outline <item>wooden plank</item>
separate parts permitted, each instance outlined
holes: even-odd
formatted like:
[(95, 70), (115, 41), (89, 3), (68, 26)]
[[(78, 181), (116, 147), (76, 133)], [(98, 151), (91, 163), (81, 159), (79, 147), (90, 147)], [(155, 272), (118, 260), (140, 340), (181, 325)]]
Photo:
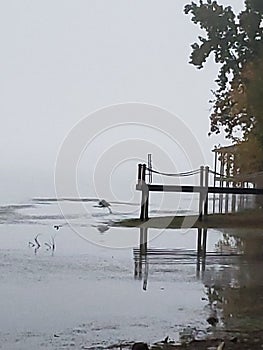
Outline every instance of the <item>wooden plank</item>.
[[(204, 190), (204, 188), (199, 186), (189, 186), (167, 185), (155, 185), (149, 184), (148, 187), (149, 191), (158, 192), (188, 192), (192, 193), (195, 192), (199, 193)], [(142, 190), (142, 186), (141, 184), (137, 184), (135, 189), (140, 191)]]
[(208, 187), (208, 193), (217, 193), (236, 194), (245, 194), (262, 195), (263, 193), (263, 188), (253, 188), (235, 187)]
[[(206, 190), (205, 187), (186, 185), (181, 186), (175, 185), (157, 185), (149, 184), (148, 187), (149, 191), (156, 192), (176, 192), (195, 193), (199, 193)], [(255, 188), (233, 187), (208, 187), (208, 193), (217, 193), (238, 194), (243, 194), (262, 195), (263, 193), (263, 188)], [(136, 190), (142, 191), (142, 186), (139, 184), (136, 185)]]

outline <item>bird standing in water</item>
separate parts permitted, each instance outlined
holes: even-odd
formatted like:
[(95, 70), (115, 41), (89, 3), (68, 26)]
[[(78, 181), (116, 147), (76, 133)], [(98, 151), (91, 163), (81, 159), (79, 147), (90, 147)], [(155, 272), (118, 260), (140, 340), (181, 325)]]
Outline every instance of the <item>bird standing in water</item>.
[(102, 199), (103, 200), (100, 200), (98, 204), (99, 206), (99, 207), (103, 208), (103, 207), (108, 209), (111, 214), (112, 212), (112, 211), (110, 207), (110, 202), (109, 204), (106, 200)]

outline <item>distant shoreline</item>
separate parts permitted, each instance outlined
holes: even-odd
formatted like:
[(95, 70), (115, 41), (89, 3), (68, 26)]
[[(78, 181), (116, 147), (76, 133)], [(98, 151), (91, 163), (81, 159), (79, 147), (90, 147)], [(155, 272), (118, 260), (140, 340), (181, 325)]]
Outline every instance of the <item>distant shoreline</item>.
[(197, 215), (183, 216), (167, 216), (153, 217), (146, 221), (142, 222), (139, 218), (126, 219), (119, 221), (113, 223), (113, 226), (126, 227), (136, 227), (157, 228), (161, 229), (168, 228), (166, 229), (185, 228), (254, 228), (263, 228), (263, 210), (259, 209), (254, 210), (247, 210), (240, 212), (236, 213), (220, 214), (210, 214), (201, 221), (199, 221)]

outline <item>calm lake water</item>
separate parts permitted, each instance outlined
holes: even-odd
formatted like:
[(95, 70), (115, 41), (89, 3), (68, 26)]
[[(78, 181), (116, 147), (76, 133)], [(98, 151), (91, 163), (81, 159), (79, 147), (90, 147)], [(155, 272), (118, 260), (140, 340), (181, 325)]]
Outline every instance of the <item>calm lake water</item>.
[[(262, 232), (208, 230), (206, 244), (206, 260), (196, 254), (198, 234), (196, 229), (173, 229), (165, 230), (149, 229), (147, 233), (147, 255), (140, 255), (139, 244), (142, 234), (139, 228), (115, 228), (108, 225), (113, 220), (138, 216), (138, 206), (125, 203), (112, 203), (112, 214), (105, 208), (98, 208), (96, 199), (82, 203), (67, 200), (59, 203), (50, 198), (34, 200), (21, 204), (4, 205), (0, 207), (0, 327), (1, 349), (72, 349), (91, 348), (96, 349), (126, 342), (143, 341), (150, 343), (161, 340), (168, 336), (177, 341), (180, 333), (187, 325), (195, 328), (203, 334), (210, 331), (207, 321), (212, 309), (216, 311), (219, 322), (217, 328), (241, 329), (245, 328), (262, 329), (263, 325), (263, 245)], [(156, 212), (152, 214), (169, 215), (170, 211)], [(54, 229), (54, 225), (59, 225), (59, 230)]]

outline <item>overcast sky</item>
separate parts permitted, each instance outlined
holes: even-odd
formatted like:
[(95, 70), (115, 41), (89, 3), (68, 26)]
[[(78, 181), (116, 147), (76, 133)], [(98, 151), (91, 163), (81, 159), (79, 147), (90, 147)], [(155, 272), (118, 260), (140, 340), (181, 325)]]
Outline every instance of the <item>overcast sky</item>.
[[(182, 11), (187, 0), (110, 0), (0, 0), (1, 5), (0, 18), (0, 38), (1, 46), (0, 65), (1, 69), (0, 90), (1, 99), (0, 104), (1, 126), (0, 132), (1, 166), (0, 180), (3, 194), (12, 196), (10, 192), (19, 191), (32, 185), (35, 194), (42, 180), (46, 179), (50, 183), (58, 150), (63, 140), (75, 124), (95, 110), (113, 104), (133, 101), (154, 104), (170, 111), (183, 120), (199, 141), (208, 164), (212, 164), (211, 150), (215, 144), (223, 143), (222, 138), (208, 138), (209, 124), (209, 108), (210, 90), (215, 88), (214, 82), (217, 72), (217, 66), (210, 59), (204, 70), (200, 71), (188, 63), (191, 50), (190, 45), (195, 41), (200, 31)], [(244, 1), (238, 0), (225, 0), (220, 3), (233, 5), (238, 11)]]

